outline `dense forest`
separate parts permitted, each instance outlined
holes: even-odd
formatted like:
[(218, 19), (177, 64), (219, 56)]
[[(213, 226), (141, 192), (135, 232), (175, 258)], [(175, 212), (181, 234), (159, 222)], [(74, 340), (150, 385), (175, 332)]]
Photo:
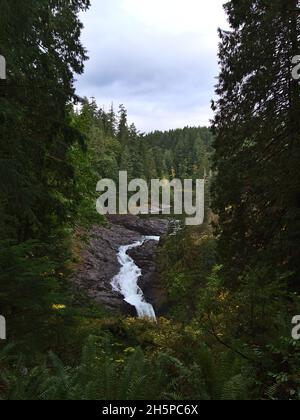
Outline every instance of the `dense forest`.
[[(219, 30), (220, 40), (219, 60), (220, 72), (213, 108), (215, 115), (212, 127), (188, 127), (164, 132), (140, 133), (134, 124), (130, 124), (125, 105), (104, 110), (92, 99), (78, 97), (75, 90), (75, 77), (83, 72), (87, 53), (80, 40), (82, 25), (78, 15), (90, 6), (90, 0), (42, 0), (14, 1), (0, 0), (0, 53), (7, 61), (7, 80), (0, 81), (0, 315), (6, 316), (7, 340), (0, 340), (0, 400), (92, 399), (97, 400), (296, 400), (300, 399), (300, 342), (291, 338), (292, 318), (300, 312), (299, 278), (300, 207), (299, 162), (300, 86), (292, 77), (292, 57), (299, 54), (300, 22), (298, 1), (231, 0), (225, 6), (231, 29), (226, 31)], [(99, 179), (108, 178), (118, 181), (119, 170), (127, 170), (130, 179), (206, 179), (206, 221), (202, 226), (182, 227), (161, 240), (156, 257), (156, 262), (166, 295), (165, 314), (155, 322), (112, 312), (73, 286), (72, 279), (95, 226), (109, 226), (109, 220), (96, 212), (96, 186)]]

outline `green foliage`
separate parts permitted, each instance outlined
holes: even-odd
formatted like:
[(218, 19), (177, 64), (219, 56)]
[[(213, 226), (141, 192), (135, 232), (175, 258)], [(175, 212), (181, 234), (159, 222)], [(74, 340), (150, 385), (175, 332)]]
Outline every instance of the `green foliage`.
[(220, 48), (219, 55), (221, 69), (217, 91), (219, 98), (213, 107), (216, 112), (214, 126), (216, 134), (214, 162), (216, 177), (214, 185), (214, 209), (221, 219), (216, 231), (220, 234), (219, 243), (219, 250), (228, 283), (233, 286), (233, 281), (247, 270), (263, 264), (275, 267), (284, 275), (288, 272), (293, 273), (289, 281), (294, 290), (299, 290), (299, 247), (294, 245), (299, 242), (300, 231), (299, 226), (299, 157), (300, 91), (298, 82), (291, 77), (291, 58), (299, 53), (299, 16), (296, 12), (298, 5), (298, 0), (275, 1), (270, 8), (266, 1), (258, 0), (254, 1), (246, 0), (241, 2), (235, 1), (228, 2), (225, 7), (231, 26), (231, 31), (220, 31)]
[(194, 314), (198, 304), (199, 294), (206, 285), (208, 276), (212, 268), (216, 262), (216, 244), (215, 240), (210, 233), (206, 232), (205, 227), (190, 227), (184, 229), (175, 236), (171, 236), (165, 240), (164, 245), (160, 250), (159, 259), (159, 264), (160, 274), (164, 281), (164, 285), (168, 293), (171, 312), (176, 319), (187, 320)]
[(21, 242), (31, 239), (38, 239), (52, 234), (50, 230), (67, 221), (71, 208), (73, 175), (73, 169), (67, 158), (71, 145), (76, 141), (82, 139), (80, 133), (71, 126), (68, 111), (67, 104), (75, 99), (74, 92), (74, 73), (82, 74), (84, 61), (86, 57), (85, 51), (80, 42), (80, 36), (82, 25), (78, 18), (78, 13), (89, 6), (89, 0), (74, 0), (71, 5), (64, 1), (38, 1), (30, 0), (25, 3), (19, 0), (16, 5), (6, 1), (1, 1), (1, 22), (0, 26), (1, 54), (6, 57), (8, 71), (7, 82), (0, 87), (0, 176), (1, 212), (0, 235), (2, 239), (11, 239)]
[[(191, 371), (187, 369), (176, 359), (166, 354), (161, 353), (156, 359), (147, 358), (140, 348), (125, 349), (119, 359), (115, 359), (113, 354), (108, 354), (97, 337), (90, 337), (83, 350), (80, 365), (73, 367), (67, 367), (51, 352), (48, 359), (43, 365), (29, 370), (22, 365), (21, 359), (10, 369), (5, 368), (1, 372), (0, 378), (1, 384), (1, 390), (5, 389), (5, 394), (0, 390), (1, 397), (10, 400), (128, 400), (161, 399), (178, 386), (175, 382), (171, 380), (168, 370), (172, 369), (177, 372), (178, 381), (196, 385), (200, 384), (196, 376), (197, 371), (194, 371), (194, 379), (190, 378)], [(4, 350), (1, 355), (5, 360), (8, 350)]]
[(244, 377), (240, 374), (239, 374), (229, 379), (229, 381), (225, 383), (222, 396), (222, 400), (249, 400), (249, 379)]
[[(59, 276), (56, 272), (60, 267), (48, 258), (49, 248), (47, 245), (32, 241), (24, 243), (21, 245), (12, 245), (9, 241), (0, 242), (0, 282), (1, 310), (5, 315), (9, 324), (9, 337), (11, 342), (27, 335), (33, 336), (35, 332), (45, 327), (47, 320), (50, 316), (53, 304), (57, 301), (59, 295), (59, 301), (64, 300), (60, 287)], [(38, 340), (37, 336), (34, 340)]]
[[(298, 343), (290, 341), (291, 332), (290, 323), (293, 315), (299, 311), (298, 296), (291, 293), (299, 290), (299, 178), (298, 174), (300, 105), (299, 84), (291, 78), (291, 57), (299, 53), (299, 17), (297, 13), (299, 2), (295, 0), (273, 2), (271, 8), (265, 1), (229, 1), (225, 6), (231, 28), (227, 31), (220, 30), (220, 48), (219, 55), (221, 71), (216, 92), (219, 98), (212, 106), (215, 112), (214, 131), (216, 135), (214, 161), (215, 178), (213, 188), (213, 208), (218, 217), (215, 224), (217, 239), (219, 263), (208, 277), (207, 288), (201, 292), (198, 308), (199, 322), (219, 344), (230, 349), (235, 354), (243, 359), (251, 372), (249, 376), (254, 379), (249, 396), (253, 398), (280, 399), (299, 399), (299, 385), (296, 374), (299, 354)], [(230, 379), (224, 391), (224, 397), (236, 398), (245, 394), (244, 377), (239, 373)]]
[(209, 174), (211, 166), (210, 160), (213, 153), (212, 147), (213, 137), (211, 131), (207, 128), (198, 128), (186, 127), (183, 129), (172, 130), (165, 132), (156, 131), (145, 136), (144, 139), (150, 146), (150, 151), (154, 159), (155, 164), (151, 162), (151, 166), (156, 166), (157, 173), (160, 178), (166, 177), (172, 178), (176, 177), (180, 179), (202, 179)]

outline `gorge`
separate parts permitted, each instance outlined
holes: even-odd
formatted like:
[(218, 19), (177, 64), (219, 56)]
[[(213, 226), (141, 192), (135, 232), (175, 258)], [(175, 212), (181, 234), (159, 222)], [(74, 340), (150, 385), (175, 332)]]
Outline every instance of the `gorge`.
[(77, 289), (84, 291), (95, 302), (103, 304), (108, 310), (134, 316), (145, 317), (155, 319), (155, 314), (161, 315), (164, 311), (165, 293), (156, 269), (155, 257), (161, 238), (168, 233), (169, 221), (155, 218), (145, 219), (135, 216), (127, 215), (125, 216), (109, 216), (109, 226), (94, 226), (90, 234), (89, 244), (84, 251), (82, 259), (77, 268), (73, 281)]

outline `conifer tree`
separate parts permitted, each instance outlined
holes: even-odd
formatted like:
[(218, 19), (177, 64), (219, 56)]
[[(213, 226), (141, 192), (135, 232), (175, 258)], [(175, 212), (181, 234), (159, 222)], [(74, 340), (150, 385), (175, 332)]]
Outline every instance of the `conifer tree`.
[(10, 2), (2, 0), (0, 6), (0, 39), (1, 53), (7, 60), (7, 82), (0, 87), (0, 187), (3, 214), (0, 218), (5, 222), (0, 234), (1, 238), (8, 237), (20, 242), (33, 238), (49, 236), (51, 230), (58, 221), (67, 220), (69, 208), (72, 198), (73, 169), (67, 158), (71, 144), (82, 136), (71, 127), (67, 104), (75, 100), (74, 73), (82, 74), (84, 61), (87, 57), (80, 40), (82, 25), (78, 17), (79, 12), (87, 9), (90, 0), (58, 1), (34, 0)]
[(234, 281), (245, 269), (264, 263), (283, 272), (293, 272), (295, 281), (299, 276), (300, 264), (299, 243), (300, 239), (299, 160), (300, 88), (297, 82), (292, 79), (292, 56), (299, 54), (300, 26), (300, 14), (299, 1), (232, 0), (225, 5), (231, 27), (230, 31), (220, 31), (221, 42), (219, 55), (221, 70), (217, 92), (219, 99), (213, 106), (216, 113), (214, 125), (217, 136), (216, 142), (215, 167), (217, 175), (214, 190), (214, 207), (220, 218), (220, 251), (225, 265), (228, 269), (228, 279)]
[(110, 137), (114, 138), (116, 135), (116, 128), (117, 130), (116, 124), (117, 126), (116, 116), (114, 108), (114, 106), (112, 103), (110, 110), (108, 114), (108, 128), (107, 133)]
[(127, 144), (129, 135), (128, 125), (127, 116), (127, 111), (124, 105), (120, 105), (119, 110), (119, 116), (118, 135), (118, 140), (123, 144)]
[(120, 170), (123, 171), (127, 171), (129, 180), (133, 178), (133, 163), (132, 158), (129, 147), (127, 146), (126, 145), (122, 152), (120, 167)]

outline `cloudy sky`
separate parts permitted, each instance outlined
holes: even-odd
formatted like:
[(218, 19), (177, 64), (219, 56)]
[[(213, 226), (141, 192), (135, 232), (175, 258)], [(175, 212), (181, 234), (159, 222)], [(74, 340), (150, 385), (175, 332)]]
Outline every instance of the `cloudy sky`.
[(211, 117), (210, 102), (214, 94), (214, 87), (218, 73), (217, 56), (218, 42), (217, 27), (227, 28), (226, 19), (222, 6), (225, 0), (92, 0), (92, 8), (81, 16), (85, 26), (82, 39), (90, 58), (86, 65), (85, 74), (78, 79), (77, 90), (81, 96), (95, 97), (99, 105), (108, 109), (112, 102), (117, 106), (122, 102), (128, 109), (130, 122), (135, 122), (139, 130), (146, 132), (154, 130), (182, 127), (186, 125), (207, 125)]

